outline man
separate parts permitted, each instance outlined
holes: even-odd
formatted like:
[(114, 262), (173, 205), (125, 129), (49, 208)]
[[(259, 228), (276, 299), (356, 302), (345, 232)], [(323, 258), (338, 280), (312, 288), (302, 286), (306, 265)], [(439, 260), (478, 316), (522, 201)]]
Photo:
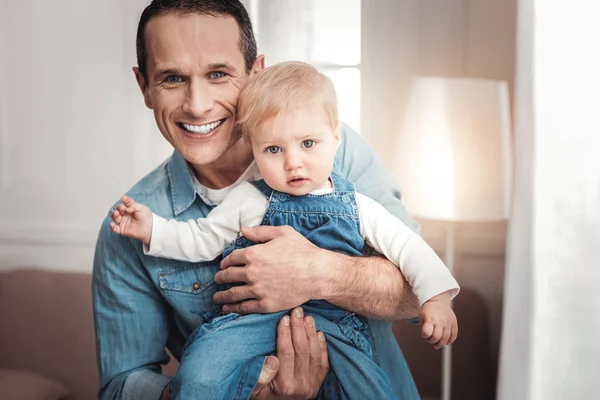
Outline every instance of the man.
[[(213, 300), (222, 305), (224, 312), (263, 313), (291, 309), (311, 299), (324, 299), (341, 307), (371, 318), (374, 358), (388, 374), (400, 399), (418, 398), (415, 386), (386, 320), (415, 317), (418, 313), (417, 301), (398, 270), (392, 263), (377, 256), (355, 258), (318, 249), (292, 229), (285, 227), (259, 227), (243, 231), (246, 237), (262, 244), (234, 252), (227, 258), (208, 263), (192, 264), (145, 256), (141, 243), (111, 233), (108, 215), (99, 234), (94, 264), (93, 289), (101, 399), (141, 398), (148, 399), (169, 398), (169, 377), (160, 374), (160, 364), (167, 361), (165, 346), (178, 358), (187, 337), (214, 309)], [(205, 216), (235, 184), (247, 179), (255, 179), (257, 173), (250, 149), (235, 130), (236, 107), (239, 93), (249, 77), (264, 68), (264, 56), (257, 56), (251, 24), (245, 9), (237, 0), (155, 0), (143, 11), (137, 33), (138, 66), (134, 71), (146, 105), (153, 110), (159, 130), (175, 149), (173, 156), (134, 186), (127, 194), (151, 207), (159, 215), (180, 220), (194, 219)], [(280, 323), (277, 356), (268, 358), (254, 396), (259, 398), (312, 398), (322, 382), (328, 367), (325, 347), (318, 344), (315, 330), (299, 309), (292, 313), (291, 324)], [(393, 180), (374, 154), (356, 133), (345, 127), (336, 162), (338, 173), (354, 182), (358, 190), (374, 198), (408, 224), (414, 226), (400, 202)], [(246, 283), (224, 291), (220, 285), (237, 282)]]

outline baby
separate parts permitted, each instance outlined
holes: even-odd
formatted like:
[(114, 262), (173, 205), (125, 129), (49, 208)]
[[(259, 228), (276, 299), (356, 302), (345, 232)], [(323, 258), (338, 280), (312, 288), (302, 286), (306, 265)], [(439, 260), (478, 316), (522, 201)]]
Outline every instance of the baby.
[[(452, 343), (457, 336), (457, 323), (450, 301), (459, 292), (459, 286), (437, 255), (419, 236), (375, 201), (355, 191), (353, 184), (335, 173), (333, 164), (340, 137), (336, 95), (332, 82), (310, 65), (298, 62), (288, 62), (269, 67), (252, 78), (241, 93), (238, 108), (238, 123), (243, 137), (250, 146), (263, 179), (237, 184), (207, 217), (185, 222), (165, 219), (152, 213), (150, 209), (125, 196), (112, 215), (111, 229), (116, 233), (143, 241), (146, 254), (192, 262), (209, 261), (253, 244), (240, 235), (242, 226), (289, 225), (318, 247), (356, 256), (363, 255), (367, 244), (399, 266), (421, 304), (422, 335), (427, 339), (440, 332), (442, 339), (435, 344), (436, 349)], [(212, 320), (197, 328), (188, 339), (182, 357), (180, 369), (171, 383), (171, 397), (178, 398), (248, 399), (255, 386), (265, 359), (276, 350), (276, 324), (287, 311), (277, 313), (245, 315), (213, 313)], [(395, 399), (389, 378), (373, 360), (368, 320), (318, 298), (302, 305), (306, 315), (311, 315), (326, 338), (331, 369), (319, 393), (319, 398)]]

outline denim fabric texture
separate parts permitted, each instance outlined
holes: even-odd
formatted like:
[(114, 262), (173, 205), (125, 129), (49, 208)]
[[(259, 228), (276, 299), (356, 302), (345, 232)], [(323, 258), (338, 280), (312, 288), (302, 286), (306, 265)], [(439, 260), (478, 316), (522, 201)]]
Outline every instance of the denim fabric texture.
[[(92, 286), (97, 355), (100, 378), (98, 399), (157, 399), (170, 377), (161, 374), (161, 365), (169, 361), (165, 346), (177, 359), (181, 359), (186, 340), (213, 315), (217, 308), (212, 297), (219, 288), (214, 281), (214, 275), (219, 269), (220, 257), (210, 262), (192, 263), (148, 256), (144, 254), (142, 242), (113, 234), (110, 229), (110, 213), (114, 207), (109, 210), (100, 230), (95, 253)], [(198, 197), (188, 165), (177, 151), (172, 156), (136, 184), (127, 194), (139, 202), (147, 205), (159, 216), (185, 221), (206, 216), (211, 208)], [(341, 145), (337, 152), (334, 169), (336, 173), (353, 183), (357, 191), (374, 199), (416, 231), (419, 226), (410, 217), (400, 201), (400, 192), (390, 174), (362, 138), (347, 126), (343, 125)], [(396, 395), (400, 400), (411, 400), (419, 398), (413, 379), (391, 330), (390, 321), (369, 320), (373, 360), (383, 369), (390, 378)], [(197, 354), (199, 363), (207, 357)]]
[[(237, 314), (218, 316), (212, 321), (199, 327), (189, 338), (183, 353), (180, 368), (171, 384), (171, 396), (173, 400), (198, 398), (247, 400), (257, 383), (263, 363), (269, 354), (275, 354), (277, 324), (285, 312), (274, 314), (241, 316)], [(319, 399), (396, 399), (389, 379), (383, 370), (373, 361), (370, 328), (367, 320), (323, 300), (312, 300), (302, 305), (307, 315), (313, 316), (317, 329), (325, 334), (328, 348), (330, 371), (319, 393)], [(318, 247), (354, 256), (362, 255), (365, 245), (360, 233), (358, 208), (353, 184), (333, 173), (331, 180), (334, 190), (332, 194), (296, 196), (272, 190), (263, 180), (251, 182), (270, 202), (260, 225), (280, 226), (289, 225)], [(224, 250), (224, 258), (236, 249), (255, 244), (241, 236)]]

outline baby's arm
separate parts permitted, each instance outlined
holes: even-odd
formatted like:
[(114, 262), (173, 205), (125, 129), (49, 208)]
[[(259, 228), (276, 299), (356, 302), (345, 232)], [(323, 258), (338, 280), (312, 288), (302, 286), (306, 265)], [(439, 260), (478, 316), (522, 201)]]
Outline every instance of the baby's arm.
[(451, 291), (451, 298), (458, 294), (459, 286), (442, 261), (430, 246), (419, 236), (377, 202), (357, 192), (357, 201), (360, 211), (361, 234), (367, 243), (399, 267), (413, 289), (419, 300), (420, 305), (435, 296), (447, 291)]
[(243, 182), (229, 192), (220, 205), (214, 208), (206, 217), (195, 220), (182, 221), (170, 220), (154, 215), (152, 233), (152, 239), (149, 247), (145, 250), (148, 255), (157, 256), (193, 262), (211, 261), (221, 254), (225, 246), (237, 238), (242, 226), (255, 226), (260, 224), (268, 202), (256, 188), (247, 182)]
[(259, 225), (265, 210), (267, 202), (263, 195), (249, 183), (244, 182), (231, 190), (219, 206), (213, 209), (205, 218), (193, 219), (186, 221), (169, 220), (152, 213), (148, 207), (140, 204), (125, 196), (122, 200), (124, 204), (120, 204), (112, 215), (113, 221), (111, 228), (114, 232), (130, 237), (143, 240), (145, 253), (152, 256), (162, 257), (192, 262), (210, 261), (218, 256), (226, 245), (237, 238), (242, 226), (252, 226)]
[(367, 197), (357, 193), (357, 202), (359, 206), (360, 214), (361, 233), (367, 243), (399, 267), (413, 289), (421, 306), (420, 320), (422, 324), (422, 334), (431, 343), (435, 343), (437, 348), (449, 343), (457, 332), (456, 318), (451, 308), (450, 301), (459, 291), (458, 284), (441, 260), (433, 250), (420, 236), (416, 234), (400, 220), (391, 214), (382, 205)]

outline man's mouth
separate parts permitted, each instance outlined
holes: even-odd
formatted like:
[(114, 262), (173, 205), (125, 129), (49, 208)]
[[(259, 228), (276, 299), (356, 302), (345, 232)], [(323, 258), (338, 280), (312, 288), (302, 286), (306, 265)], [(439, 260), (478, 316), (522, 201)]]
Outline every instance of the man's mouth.
[(193, 134), (207, 135), (213, 131), (224, 122), (226, 118), (219, 120), (209, 123), (201, 125), (195, 125), (183, 123), (176, 123), (179, 127)]

